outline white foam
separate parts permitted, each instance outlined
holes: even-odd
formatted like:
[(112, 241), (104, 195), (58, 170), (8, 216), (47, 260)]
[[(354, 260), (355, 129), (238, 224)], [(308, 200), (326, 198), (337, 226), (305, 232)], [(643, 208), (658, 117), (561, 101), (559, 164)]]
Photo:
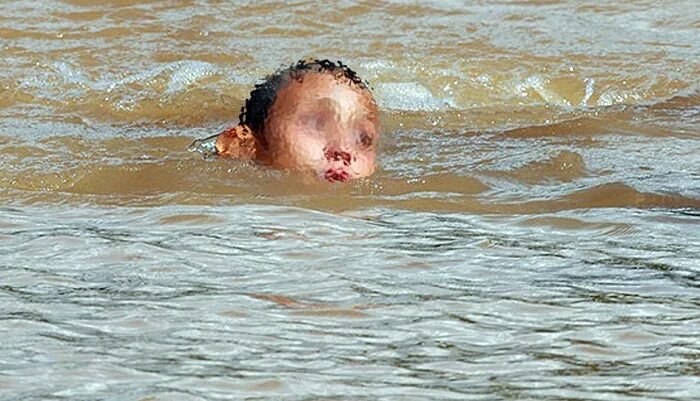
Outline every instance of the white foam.
[(586, 106), (588, 103), (594, 92), (594, 88), (595, 80), (592, 78), (585, 78), (584, 81), (586, 86), (585, 87), (585, 93), (584, 97), (581, 102), (581, 106)]
[(176, 63), (171, 66), (172, 72), (167, 90), (170, 92), (176, 92), (184, 90), (190, 85), (209, 76), (219, 73), (219, 69), (214, 65), (210, 63), (199, 61), (188, 60)]
[(71, 65), (65, 62), (55, 62), (51, 64), (51, 67), (64, 82), (71, 84), (77, 84), (83, 86), (88, 86), (91, 81), (80, 71), (75, 68)]
[(360, 67), (367, 70), (378, 71), (384, 71), (396, 68), (396, 64), (390, 61), (378, 59), (379, 60), (366, 60), (359, 63)]
[(610, 106), (616, 104), (630, 103), (634, 103), (639, 102), (643, 100), (643, 96), (639, 94), (632, 91), (620, 90), (607, 90), (602, 93), (599, 98), (597, 102), (598, 106)]
[(570, 102), (560, 95), (551, 90), (547, 87), (547, 83), (545, 79), (538, 75), (528, 77), (525, 81), (515, 84), (516, 92), (522, 96), (527, 96), (527, 90), (534, 90), (545, 102), (563, 107), (570, 107), (572, 106)]
[(163, 76), (167, 76), (167, 92), (176, 92), (183, 91), (196, 82), (212, 75), (221, 73), (218, 67), (210, 63), (193, 60), (186, 60), (166, 64), (124, 77), (118, 80), (110, 79), (104, 79), (94, 84), (94, 89), (110, 91), (126, 86), (133, 83), (146, 83), (157, 79)]
[(450, 106), (447, 100), (437, 98), (426, 88), (419, 84), (411, 82), (394, 82), (392, 83), (381, 83), (376, 86), (375, 91), (375, 97), (380, 107), (384, 109), (404, 111), (437, 111)]

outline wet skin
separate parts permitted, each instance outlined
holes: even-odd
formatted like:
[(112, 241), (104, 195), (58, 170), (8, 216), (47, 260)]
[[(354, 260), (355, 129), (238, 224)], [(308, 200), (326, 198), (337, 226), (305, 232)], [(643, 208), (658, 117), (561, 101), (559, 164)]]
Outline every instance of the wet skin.
[[(291, 79), (279, 91), (275, 100), (269, 109), (263, 134), (255, 135), (243, 124), (219, 135), (216, 146), (219, 154), (223, 156), (254, 159), (276, 168), (297, 170), (330, 181), (344, 181), (369, 176), (374, 172), (379, 130), (376, 104), (369, 91), (358, 88), (343, 80), (327, 73), (308, 72), (300, 79)], [(254, 137), (264, 137), (267, 146), (262, 146)]]

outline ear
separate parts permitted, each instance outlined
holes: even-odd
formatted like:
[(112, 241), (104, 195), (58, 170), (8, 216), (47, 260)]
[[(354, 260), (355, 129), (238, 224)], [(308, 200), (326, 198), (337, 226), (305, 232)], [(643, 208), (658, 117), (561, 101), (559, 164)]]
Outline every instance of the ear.
[(256, 158), (258, 143), (252, 130), (246, 124), (239, 124), (219, 134), (216, 140), (216, 148), (218, 156), (246, 159), (252, 159)]

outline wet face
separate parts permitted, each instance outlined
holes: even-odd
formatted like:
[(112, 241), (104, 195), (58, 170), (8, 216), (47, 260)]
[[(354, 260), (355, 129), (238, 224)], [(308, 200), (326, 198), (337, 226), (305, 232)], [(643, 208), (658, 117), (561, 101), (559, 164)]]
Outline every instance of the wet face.
[(369, 92), (352, 86), (330, 74), (311, 72), (303, 76), (302, 80), (290, 80), (279, 92), (268, 113), (264, 135), (268, 145), (262, 156), (267, 162), (276, 167), (308, 172), (322, 179), (333, 181), (341, 181), (368, 176), (374, 172), (379, 131), (376, 106)]

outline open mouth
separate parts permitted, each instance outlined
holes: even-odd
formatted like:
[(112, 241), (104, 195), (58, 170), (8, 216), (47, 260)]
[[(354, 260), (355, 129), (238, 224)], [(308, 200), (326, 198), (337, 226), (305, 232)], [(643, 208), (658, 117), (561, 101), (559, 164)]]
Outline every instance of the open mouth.
[(350, 178), (349, 174), (346, 170), (339, 168), (334, 169), (329, 169), (325, 171), (324, 176), (325, 179), (330, 182), (342, 182), (346, 181)]

